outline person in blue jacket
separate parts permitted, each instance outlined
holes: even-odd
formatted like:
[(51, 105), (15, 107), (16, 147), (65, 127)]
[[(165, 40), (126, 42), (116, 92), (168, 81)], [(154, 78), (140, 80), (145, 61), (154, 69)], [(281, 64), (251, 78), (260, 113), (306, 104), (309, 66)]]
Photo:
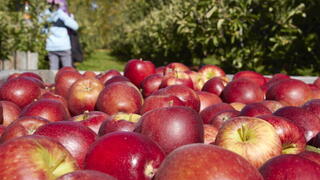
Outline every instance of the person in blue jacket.
[(46, 9), (41, 15), (40, 18), (45, 20), (47, 24), (46, 33), (48, 33), (48, 36), (46, 40), (46, 50), (48, 51), (48, 55), (50, 67), (50, 70), (59, 70), (61, 61), (62, 67), (68, 66), (72, 66), (71, 49), (71, 45), (70, 38), (68, 34), (68, 28), (72, 29), (72, 30), (76, 31), (79, 27), (78, 23), (61, 8), (63, 6), (59, 0), (48, 0), (49, 5), (50, 3), (50, 8)]

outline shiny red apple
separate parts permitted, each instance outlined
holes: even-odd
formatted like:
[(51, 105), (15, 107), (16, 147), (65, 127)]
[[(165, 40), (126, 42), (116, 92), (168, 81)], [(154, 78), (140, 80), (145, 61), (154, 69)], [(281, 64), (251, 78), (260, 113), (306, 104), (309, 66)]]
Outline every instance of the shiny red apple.
[(128, 78), (132, 83), (138, 87), (140, 87), (142, 81), (148, 76), (152, 74), (155, 74), (155, 66), (151, 61), (147, 61), (140, 59), (131, 59), (126, 63), (123, 73), (124, 71), (124, 76)]

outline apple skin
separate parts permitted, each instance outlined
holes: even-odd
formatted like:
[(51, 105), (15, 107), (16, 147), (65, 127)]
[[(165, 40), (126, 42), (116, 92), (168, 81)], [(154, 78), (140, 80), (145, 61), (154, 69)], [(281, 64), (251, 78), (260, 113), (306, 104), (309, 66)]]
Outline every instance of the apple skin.
[(63, 105), (63, 104), (58, 101), (51, 99), (40, 99), (29, 104), (29, 105), (22, 109), (21, 114), (20, 112), (20, 117), (29, 116), (39, 116), (48, 120), (52, 122), (57, 121), (67, 120), (70, 118), (68, 113)]
[(111, 78), (115, 76), (116, 76), (120, 75), (119, 76), (122, 74), (117, 70), (113, 69), (109, 69), (111, 70), (108, 70), (105, 72), (97, 75), (96, 78), (100, 80), (102, 83), (103, 84)]
[(302, 157), (298, 155), (288, 154), (284, 154), (271, 159), (264, 164), (259, 170), (263, 176), (265, 180), (288, 180), (286, 179), (295, 180), (302, 180), (300, 179), (309, 180), (314, 180), (319, 179), (320, 175), (320, 165), (312, 161)]
[(117, 179), (105, 173), (99, 171), (91, 170), (77, 170), (72, 172), (71, 172), (64, 175), (58, 178), (57, 180), (115, 180)]
[(147, 112), (154, 109), (164, 107), (181, 106), (185, 106), (185, 103), (182, 101), (177, 97), (173, 95), (152, 95), (146, 98), (145, 98), (144, 102), (141, 108), (140, 109), (140, 114), (142, 115)]
[(48, 91), (48, 92), (43, 93), (39, 98), (38, 100), (43, 99), (50, 99), (59, 101), (64, 106), (66, 111), (68, 115), (68, 117), (71, 117), (70, 110), (69, 112), (68, 104), (67, 100), (63, 97), (57, 94), (56, 94), (53, 92)]
[(13, 102), (21, 108), (22, 108), (29, 104), (36, 99), (41, 95), (41, 89), (38, 84), (31, 80), (25, 77), (18, 77), (4, 82), (0, 88), (0, 100), (4, 100)]
[(94, 143), (98, 135), (90, 129), (79, 123), (71, 121), (62, 121), (58, 122), (51, 122), (47, 124), (41, 126), (37, 128), (37, 130), (33, 134), (38, 135), (49, 137), (54, 139), (63, 145), (67, 149), (77, 162), (78, 166), (83, 169), (84, 165), (84, 160), (87, 152), (91, 144)]
[(170, 107), (158, 108), (150, 111), (142, 115), (138, 123), (136, 131), (148, 137), (160, 145), (165, 152), (167, 154), (178, 147), (186, 144), (197, 143), (203, 143), (204, 134), (203, 123), (201, 118), (197, 112), (190, 108), (181, 106)]
[(183, 71), (177, 71), (169, 73), (165, 75), (164, 75), (161, 83), (160, 88), (163, 88), (174, 85), (183, 85), (188, 87), (192, 89), (194, 88), (193, 86), (193, 82), (191, 78), (188, 73), (187, 73)]
[(112, 77), (104, 83), (104, 86), (106, 86), (112, 83), (117, 82), (122, 82), (123, 81), (130, 82), (130, 80), (126, 77), (122, 75), (117, 75)]
[(200, 100), (198, 94), (192, 89), (184, 85), (172, 85), (165, 88), (163, 88), (152, 94), (155, 95), (172, 95), (176, 96), (182, 101), (186, 104), (184, 105), (193, 109), (198, 112), (199, 112), (200, 108)]
[(38, 116), (27, 116), (19, 118), (10, 124), (4, 131), (0, 138), (0, 143), (2, 143), (11, 139), (23, 136), (32, 135), (36, 130), (38, 128), (43, 125), (48, 124), (50, 121), (47, 120)]
[(61, 144), (50, 138), (42, 136), (30, 135), (32, 136), (26, 136), (13, 139), (1, 144), (0, 149), (0, 179), (5, 179), (18, 180), (22, 179), (43, 180), (54, 180), (59, 177), (65, 174), (79, 169), (74, 159), (71, 155)]
[(315, 152), (311, 151), (302, 151), (304, 152), (300, 152), (298, 155), (310, 160), (317, 163), (319, 166), (320, 164), (320, 153)]
[(213, 116), (212, 117), (209, 121), (209, 123), (218, 129), (220, 129), (223, 125), (226, 122), (230, 120), (235, 117), (239, 116), (240, 112), (236, 110), (225, 110), (220, 112), (219, 112)]
[(55, 81), (56, 81), (58, 77), (59, 79), (59, 77), (62, 72), (69, 71), (75, 71), (73, 72), (78, 71), (76, 68), (68, 66), (66, 66), (61, 68), (60, 68), (55, 75)]
[(231, 102), (233, 103), (229, 103), (234, 109), (240, 112), (246, 105), (246, 104), (239, 102)]
[(98, 97), (104, 86), (99, 80), (95, 78), (90, 77), (88, 78), (81, 78), (74, 82), (70, 89), (67, 97), (68, 107), (72, 115), (78, 115), (83, 113), (86, 111), (91, 111), (95, 110), (95, 107)]
[(167, 64), (164, 68), (164, 75), (165, 75), (175, 72), (186, 72), (191, 70), (191, 69), (182, 63), (178, 62), (174, 62)]
[(141, 87), (143, 96), (146, 97), (150, 96), (153, 93), (159, 89), (160, 89), (161, 84), (163, 79), (163, 75), (157, 74), (153, 74), (148, 76), (141, 82)]
[(237, 79), (233, 80), (226, 85), (221, 94), (221, 99), (222, 97), (223, 102), (229, 103), (236, 102), (240, 102), (245, 104), (259, 102), (263, 100), (264, 100), (264, 93), (258, 84), (255, 83), (250, 80), (243, 78), (239, 78), (241, 79)]
[(264, 100), (261, 102), (259, 102), (268, 108), (272, 113), (279, 109), (280, 108), (284, 107), (285, 105), (285, 104), (278, 101), (272, 100)]
[(208, 180), (218, 179), (247, 180), (264, 180), (259, 172), (259, 171), (243, 158), (237, 154), (217, 146), (197, 143), (182, 146), (178, 148), (169, 154), (164, 160), (155, 176), (154, 180), (172, 180), (170, 179), (179, 180), (195, 179)]
[(306, 103), (302, 105), (302, 109), (303, 108), (307, 110), (310, 111), (315, 114), (319, 119), (320, 117), (320, 99), (312, 99), (306, 102)]
[(79, 79), (83, 77), (82, 76), (78, 71), (63, 71), (61, 72), (57, 72), (60, 73), (56, 75), (55, 80), (55, 93), (67, 99), (68, 94), (69, 90), (74, 82), (75, 82)]
[(306, 140), (304, 136), (304, 130), (289, 119), (283, 117), (272, 115), (263, 115), (259, 116), (256, 116), (259, 118), (265, 120), (271, 124), (272, 124), (280, 138), (282, 145), (282, 154), (297, 154), (304, 151), (306, 146)]
[(204, 124), (204, 144), (214, 144), (216, 137), (216, 136), (218, 133), (218, 128), (217, 128), (214, 126), (210, 124)]
[(204, 109), (199, 113), (204, 124), (210, 124), (212, 118), (218, 114), (219, 113), (223, 111), (230, 110), (234, 110), (234, 109), (230, 104), (224, 103), (220, 103), (216, 104), (209, 106)]
[(266, 81), (265, 77), (261, 74), (257, 72), (248, 70), (244, 70), (246, 71), (240, 71), (234, 74), (233, 79), (233, 80), (237, 79), (244, 78), (248, 79), (252, 81), (260, 86), (263, 86), (266, 82)]
[(206, 81), (215, 77), (222, 77), (226, 75), (226, 74), (223, 69), (222, 69), (218, 66), (209, 64), (205, 64), (207, 65), (202, 66), (198, 71), (205, 80)]
[(227, 83), (228, 82), (226, 82), (220, 77), (214, 77), (205, 82), (201, 90), (202, 91), (204, 91), (216, 94), (216, 95), (220, 96)]
[(141, 59), (131, 59), (126, 63), (123, 73), (124, 71), (124, 76), (128, 78), (132, 83), (138, 87), (140, 87), (141, 82), (148, 76), (152, 74), (155, 74), (155, 65), (150, 61), (145, 61)]
[(261, 103), (250, 103), (246, 105), (240, 112), (239, 116), (249, 116), (253, 117), (261, 115), (272, 114), (272, 112), (265, 106)]
[(95, 132), (97, 135), (98, 133), (101, 125), (109, 116), (109, 115), (103, 112), (99, 111), (85, 111), (84, 113), (76, 116), (71, 117), (71, 119), (69, 120), (78, 122), (81, 124), (89, 128)]
[[(8, 101), (0, 101), (0, 124), (5, 125), (3, 126), (8, 126), (10, 124), (19, 117), (21, 110), (17, 105), (12, 102)], [(2, 124), (1, 122), (2, 119)]]
[(266, 95), (266, 99), (269, 100), (274, 100), (278, 101), (283, 102), (290, 106), (300, 106), (302, 105), (311, 99), (313, 95), (313, 93), (311, 89), (307, 84), (300, 80), (294, 79), (284, 79), (277, 82), (267, 90)]
[(234, 152), (240, 155), (249, 161), (254, 167), (258, 168), (265, 163), (265, 162), (273, 157), (280, 155), (282, 148), (280, 139), (277, 133), (275, 128), (269, 123), (259, 118), (243, 116), (232, 118), (232, 119), (224, 123), (222, 127), (220, 128), (216, 138), (215, 144), (219, 146)]
[(145, 136), (138, 133), (132, 132), (114, 132), (105, 135), (99, 138), (96, 142), (92, 144), (88, 153), (87, 154), (85, 162), (85, 169), (91, 170), (95, 170), (103, 172), (108, 174), (114, 177), (119, 180), (151, 180), (153, 177), (157, 169), (160, 165), (165, 156), (165, 155), (161, 148), (154, 142)]
[(141, 93), (137, 87), (130, 82), (116, 82), (104, 87), (104, 88), (100, 93), (97, 100), (96, 107), (97, 110), (104, 112), (110, 115), (111, 115), (115, 114), (119, 112), (132, 113), (138, 113), (143, 103), (143, 97)]
[(277, 116), (285, 117), (285, 118), (289, 119), (304, 129), (304, 134), (307, 142), (314, 137), (320, 132), (320, 119), (314, 114), (312, 112), (305, 109), (301, 107), (291, 106), (286, 106), (284, 107), (279, 109), (275, 112), (273, 114)]
[(19, 77), (30, 77), (35, 78), (43, 82), (43, 80), (41, 76), (40, 75), (33, 72), (24, 72), (20, 74)]
[(0, 125), (0, 137), (1, 137), (6, 128), (6, 126)]
[(211, 93), (203, 91), (196, 91), (197, 95), (198, 94), (200, 101), (200, 108), (199, 112), (200, 112), (207, 107), (212, 105), (222, 103), (222, 101), (220, 97), (218, 95)]

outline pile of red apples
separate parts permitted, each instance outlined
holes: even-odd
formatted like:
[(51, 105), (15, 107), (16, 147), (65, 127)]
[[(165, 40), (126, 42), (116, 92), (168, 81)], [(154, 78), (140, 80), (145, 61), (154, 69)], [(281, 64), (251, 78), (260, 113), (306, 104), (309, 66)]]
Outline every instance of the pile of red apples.
[(17, 180), (27, 179), (38, 180), (191, 180), (219, 180), (223, 179), (242, 180), (320, 180), (320, 155), (317, 151), (320, 146), (320, 78), (316, 79), (310, 84), (285, 74), (263, 75), (254, 71), (241, 71), (229, 77), (220, 67), (213, 65), (205, 65), (195, 70), (177, 61), (157, 68), (152, 62), (139, 59), (131, 59), (125, 66), (122, 72), (113, 69), (98, 73), (90, 71), (81, 72), (72, 67), (64, 67), (57, 72), (53, 83), (44, 82), (43, 78), (33, 72), (14, 73), (0, 82), (0, 179)]

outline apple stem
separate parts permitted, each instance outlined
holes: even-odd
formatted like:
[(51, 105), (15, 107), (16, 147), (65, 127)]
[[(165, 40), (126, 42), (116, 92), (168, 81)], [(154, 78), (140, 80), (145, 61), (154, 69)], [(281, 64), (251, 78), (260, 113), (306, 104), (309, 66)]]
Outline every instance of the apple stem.
[(241, 128), (238, 129), (238, 131), (240, 138), (242, 141), (243, 142), (248, 141), (249, 137), (248, 129), (246, 125), (242, 125)]
[(155, 170), (152, 165), (152, 162), (151, 162), (147, 164), (145, 168), (144, 174), (151, 179), (152, 179), (155, 174)]

